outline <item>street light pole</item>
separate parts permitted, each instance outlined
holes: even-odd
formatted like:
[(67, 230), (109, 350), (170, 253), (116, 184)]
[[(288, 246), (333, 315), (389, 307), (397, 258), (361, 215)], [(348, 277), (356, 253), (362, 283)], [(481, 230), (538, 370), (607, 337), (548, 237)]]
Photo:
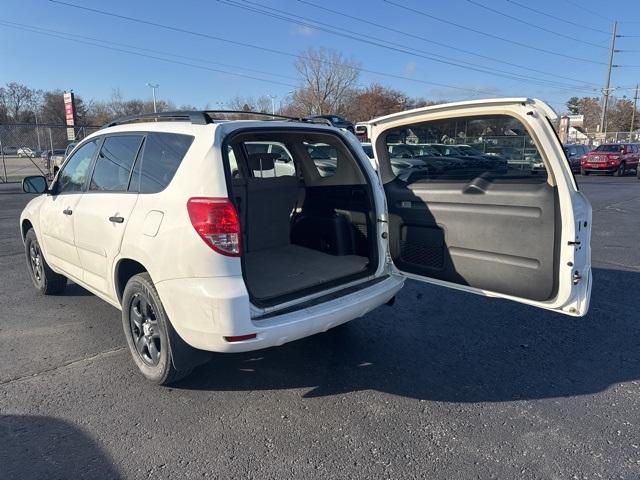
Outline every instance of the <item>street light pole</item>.
[(155, 91), (159, 86), (159, 84), (157, 84), (147, 83), (146, 85), (150, 88), (152, 89), (153, 107), (154, 113), (157, 113), (156, 100), (156, 96)]

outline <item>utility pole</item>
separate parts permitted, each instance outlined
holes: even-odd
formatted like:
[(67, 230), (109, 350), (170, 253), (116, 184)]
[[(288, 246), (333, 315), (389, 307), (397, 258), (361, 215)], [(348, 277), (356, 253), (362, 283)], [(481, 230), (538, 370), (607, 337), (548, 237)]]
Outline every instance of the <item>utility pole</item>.
[(613, 64), (614, 53), (616, 52), (615, 48), (615, 44), (617, 36), (617, 21), (614, 21), (613, 31), (610, 52), (608, 65), (608, 69), (605, 87), (603, 91), (602, 111), (600, 125), (600, 133), (606, 133), (607, 123), (607, 112), (609, 99), (611, 75)]
[(152, 89), (153, 105), (154, 114), (155, 113), (157, 113), (156, 102), (156, 96), (155, 91), (159, 86), (159, 84), (157, 84), (147, 83), (146, 85), (150, 88)]
[(632, 112), (629, 137), (629, 142), (633, 141), (632, 137), (634, 128), (635, 117), (637, 105), (638, 95), (638, 91), (639, 85), (637, 84), (636, 86)]

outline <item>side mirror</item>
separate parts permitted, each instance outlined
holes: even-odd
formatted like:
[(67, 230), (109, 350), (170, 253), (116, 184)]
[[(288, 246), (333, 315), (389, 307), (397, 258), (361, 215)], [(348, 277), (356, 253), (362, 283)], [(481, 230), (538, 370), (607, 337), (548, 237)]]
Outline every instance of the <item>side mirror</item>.
[(48, 186), (47, 181), (45, 177), (40, 175), (36, 175), (34, 176), (28, 176), (23, 179), (22, 184), (22, 188), (24, 192), (29, 193), (43, 193), (47, 191)]

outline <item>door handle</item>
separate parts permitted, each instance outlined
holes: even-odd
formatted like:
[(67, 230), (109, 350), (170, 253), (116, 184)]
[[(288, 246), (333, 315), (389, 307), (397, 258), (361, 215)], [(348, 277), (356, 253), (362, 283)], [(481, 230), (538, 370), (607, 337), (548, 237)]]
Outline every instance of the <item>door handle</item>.
[(124, 218), (123, 217), (115, 216), (111, 216), (110, 218), (109, 216), (109, 221), (115, 223), (122, 223), (124, 222)]
[(63, 210), (63, 214), (68, 215), (72, 215), (73, 211), (71, 209), (67, 208)]

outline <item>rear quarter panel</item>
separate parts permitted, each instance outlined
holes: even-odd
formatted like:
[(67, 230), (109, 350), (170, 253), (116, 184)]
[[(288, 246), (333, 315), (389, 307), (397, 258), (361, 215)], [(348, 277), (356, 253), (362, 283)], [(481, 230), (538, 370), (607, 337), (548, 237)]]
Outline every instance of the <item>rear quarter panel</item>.
[(194, 140), (171, 182), (165, 190), (152, 194), (139, 194), (136, 206), (128, 223), (120, 254), (114, 263), (114, 280), (118, 262), (124, 258), (136, 260), (146, 268), (155, 283), (170, 279), (202, 277), (233, 276), (241, 276), (241, 267), (239, 259), (218, 254), (208, 247), (198, 235), (191, 224), (187, 210), (187, 201), (193, 197), (227, 197), (227, 193), (222, 160), (219, 149), (214, 146), (216, 125), (197, 126), (193, 125), (190, 132), (174, 132), (194, 135)]

